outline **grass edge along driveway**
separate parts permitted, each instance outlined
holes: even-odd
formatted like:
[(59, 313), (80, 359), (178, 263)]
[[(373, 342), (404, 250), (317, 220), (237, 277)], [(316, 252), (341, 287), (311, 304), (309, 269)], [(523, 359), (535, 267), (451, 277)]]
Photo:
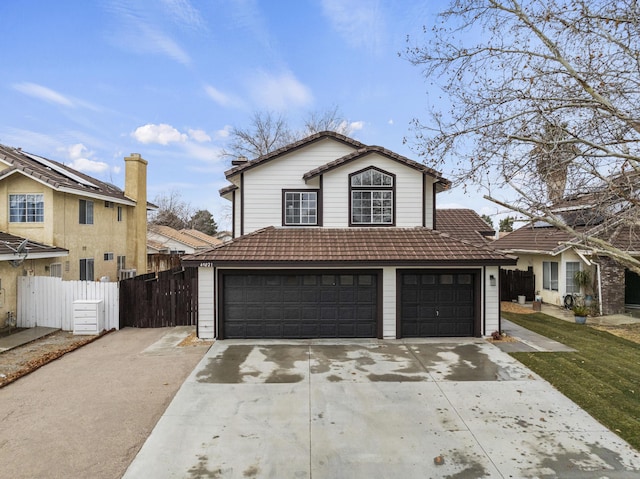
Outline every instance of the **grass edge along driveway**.
[(605, 426), (640, 451), (640, 344), (618, 337), (607, 332), (597, 330), (586, 325), (580, 325), (568, 322), (540, 313), (524, 315), (502, 312), (503, 317), (521, 326), (578, 350), (572, 353), (558, 352), (511, 353), (511, 355), (549, 382), (558, 390), (577, 404)]

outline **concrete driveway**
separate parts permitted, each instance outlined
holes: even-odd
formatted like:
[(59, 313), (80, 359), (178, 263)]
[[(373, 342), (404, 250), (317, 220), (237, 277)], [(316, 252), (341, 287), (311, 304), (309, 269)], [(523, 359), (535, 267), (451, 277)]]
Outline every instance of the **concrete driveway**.
[(580, 478), (589, 477), (628, 478), (640, 473), (640, 456), (636, 451), (529, 370), (485, 340), (444, 340), (354, 341), (224, 341), (215, 343), (181, 388), (126, 473), (124, 478), (311, 478), (316, 479), (355, 478)]

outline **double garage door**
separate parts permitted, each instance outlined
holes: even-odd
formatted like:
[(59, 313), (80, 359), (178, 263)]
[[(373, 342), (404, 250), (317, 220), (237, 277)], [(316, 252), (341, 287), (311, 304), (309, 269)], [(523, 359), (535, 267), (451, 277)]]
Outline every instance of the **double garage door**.
[(368, 338), (378, 337), (378, 310), (378, 277), (377, 273), (337, 272), (323, 272), (259, 274), (255, 273), (235, 274), (222, 274), (223, 294), (222, 334), (224, 338)]
[[(255, 273), (257, 272), (223, 272), (221, 276), (221, 301), (222, 305), (219, 337), (228, 339), (237, 338), (257, 339), (264, 338), (373, 338), (382, 336), (381, 299), (380, 288), (383, 274), (373, 271), (335, 271)], [(398, 305), (397, 334), (402, 337), (473, 336), (475, 320), (475, 275), (468, 272), (452, 272), (404, 271), (399, 274), (397, 283)]]

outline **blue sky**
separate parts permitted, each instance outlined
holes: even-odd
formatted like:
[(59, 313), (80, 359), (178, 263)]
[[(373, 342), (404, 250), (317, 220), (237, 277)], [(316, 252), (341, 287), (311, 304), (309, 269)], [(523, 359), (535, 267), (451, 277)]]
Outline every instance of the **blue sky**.
[[(228, 202), (219, 197), (218, 190), (227, 184), (222, 172), (229, 167), (229, 159), (219, 157), (232, 126), (247, 127), (255, 111), (281, 112), (295, 128), (311, 112), (323, 112), (336, 106), (352, 126), (352, 137), (367, 144), (379, 145), (414, 159), (418, 158), (402, 140), (411, 135), (410, 122), (413, 117), (426, 118), (428, 87), (419, 70), (398, 56), (408, 35), (420, 40), (423, 25), (431, 25), (440, 3), (415, 0), (67, 0), (60, 2), (43, 0), (1, 0), (0, 9), (2, 22), (0, 96), (0, 142), (68, 164), (97, 178), (123, 186), (123, 157), (135, 151), (148, 160), (148, 199), (177, 190), (193, 208), (210, 210), (221, 227), (227, 226)], [(492, 215), (498, 210), (472, 188), (468, 197), (459, 189), (438, 196), (439, 207), (466, 207)]]

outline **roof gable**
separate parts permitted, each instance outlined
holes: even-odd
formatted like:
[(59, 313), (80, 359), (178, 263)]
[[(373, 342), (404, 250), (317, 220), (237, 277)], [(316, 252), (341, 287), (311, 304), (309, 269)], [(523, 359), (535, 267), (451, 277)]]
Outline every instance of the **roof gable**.
[(225, 171), (225, 176), (229, 178), (243, 171), (254, 168), (265, 163), (305, 147), (321, 140), (330, 139), (353, 147), (357, 149), (366, 147), (366, 145), (339, 133), (331, 131), (322, 131), (314, 134), (266, 154)]
[(376, 153), (432, 177), (442, 184), (442, 189), (446, 189), (450, 186), (450, 182), (444, 178), (440, 173), (422, 164), (398, 154), (385, 148), (378, 146), (365, 146), (360, 148), (352, 153), (327, 163), (304, 174), (303, 179), (307, 181), (317, 176), (349, 163), (367, 156)]

